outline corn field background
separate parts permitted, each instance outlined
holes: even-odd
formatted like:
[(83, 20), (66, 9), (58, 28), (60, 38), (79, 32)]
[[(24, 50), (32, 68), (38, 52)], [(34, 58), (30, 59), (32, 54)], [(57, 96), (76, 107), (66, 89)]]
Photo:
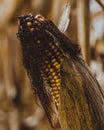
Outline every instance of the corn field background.
[[(49, 130), (51, 129), (48, 122), (45, 114), (41, 106), (39, 106), (34, 97), (29, 79), (23, 67), (21, 59), (21, 49), (19, 41), (17, 39), (16, 34), (18, 30), (18, 16), (29, 13), (36, 14), (42, 14), (46, 18), (50, 19), (57, 25), (58, 25), (66, 0), (0, 0), (0, 130)], [(66, 34), (71, 40), (77, 43), (81, 46), (83, 56), (85, 60), (88, 64), (98, 80), (102, 88), (104, 89), (104, 4), (103, 0), (69, 0), (71, 8), (70, 19), (70, 23), (68, 28)], [(61, 130), (59, 127), (57, 130)]]

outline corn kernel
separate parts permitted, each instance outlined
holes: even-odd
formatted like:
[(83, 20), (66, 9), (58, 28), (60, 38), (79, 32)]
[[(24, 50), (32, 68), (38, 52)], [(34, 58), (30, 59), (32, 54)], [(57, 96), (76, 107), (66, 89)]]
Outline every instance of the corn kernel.
[(54, 72), (50, 74), (53, 76), (57, 74)]
[(28, 22), (26, 23), (28, 27), (32, 26), (32, 23), (30, 22)]
[(60, 79), (57, 79), (55, 80), (57, 84), (58, 83), (60, 82)]
[(53, 63), (57, 60), (55, 58), (50, 61)]
[(60, 86), (60, 82), (59, 82), (55, 84), (58, 86)]
[(56, 87), (51, 88), (55, 91), (59, 88)]
[(49, 81), (52, 83), (56, 82), (52, 79), (52, 80)]
[(56, 75), (52, 78), (57, 79), (58, 79), (58, 76)]
[(53, 65), (55, 66), (59, 64), (58, 62), (54, 62)]
[(52, 79), (52, 77), (53, 76), (49, 75), (49, 79)]
[(56, 65), (58, 66), (54, 66), (58, 69), (60, 69), (60, 64)]
[(47, 68), (44, 70), (47, 72), (50, 70)]
[(59, 94), (59, 91), (53, 91), (53, 94)]
[(59, 94), (57, 94), (56, 93), (55, 98), (59, 98)]
[(55, 82), (54, 84), (51, 84), (52, 87), (56, 86)]
[(40, 42), (40, 40), (37, 40), (38, 45)]
[(50, 72), (53, 72), (54, 71), (52, 67), (50, 70)]
[(53, 49), (56, 47), (53, 45), (50, 47)]

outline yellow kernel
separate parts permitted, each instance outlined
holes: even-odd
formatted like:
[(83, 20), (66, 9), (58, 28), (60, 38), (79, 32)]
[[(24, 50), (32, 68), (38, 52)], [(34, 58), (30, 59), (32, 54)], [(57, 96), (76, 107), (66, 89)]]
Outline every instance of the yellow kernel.
[(56, 52), (56, 55), (59, 55), (60, 53), (61, 52)]
[(58, 87), (58, 90), (60, 90), (60, 86), (56, 86)]
[(56, 81), (56, 83), (58, 83), (60, 82), (60, 79), (58, 79), (54, 81)]
[(53, 78), (52, 80), (50, 80), (51, 83), (55, 83), (54, 82)]
[(55, 98), (59, 98), (59, 94), (57, 94), (56, 93)]
[(28, 27), (32, 26), (32, 23), (30, 22), (28, 22), (26, 23)]
[(58, 69), (60, 69), (60, 64), (56, 65), (58, 66), (54, 66)]
[(54, 83), (50, 85), (53, 87), (57, 85)]
[(61, 86), (60, 85), (59, 81), (58, 83), (56, 83), (57, 86)]
[(59, 64), (58, 62), (54, 62), (53, 65), (55, 66)]
[(51, 75), (53, 76), (57, 74), (55, 73), (54, 71)]
[(52, 79), (52, 77), (53, 76), (49, 75), (49, 79)]
[(56, 75), (52, 78), (57, 79), (58, 79), (58, 76)]
[(51, 88), (55, 91), (59, 89), (56, 87)]
[(51, 60), (52, 63), (56, 62), (56, 59), (55, 58)]
[(50, 72), (53, 72), (54, 71), (52, 67), (50, 70)]

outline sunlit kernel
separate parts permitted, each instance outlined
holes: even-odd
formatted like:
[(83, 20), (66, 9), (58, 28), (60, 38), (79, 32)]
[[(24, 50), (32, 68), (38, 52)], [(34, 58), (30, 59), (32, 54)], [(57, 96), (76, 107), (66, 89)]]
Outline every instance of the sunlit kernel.
[(52, 78), (57, 79), (58, 79), (58, 76), (56, 75)]
[(57, 74), (54, 72), (50, 74), (53, 76)]
[(50, 72), (53, 72), (54, 71), (52, 67), (50, 70)]
[(60, 81), (60, 79), (56, 79), (56, 83), (59, 83)]
[(60, 64), (56, 65), (58, 66), (54, 66), (58, 69), (60, 69)]
[(28, 22), (26, 23), (28, 27), (32, 26), (32, 23), (30, 22)]
[(58, 87), (58, 90), (60, 90), (60, 86), (56, 86)]
[(56, 85), (60, 87), (60, 83), (58, 83), (60, 82), (56, 83)]
[(57, 87), (53, 87), (54, 92), (55, 91), (59, 89)]
[(53, 65), (55, 66), (59, 64), (58, 62), (54, 62)]

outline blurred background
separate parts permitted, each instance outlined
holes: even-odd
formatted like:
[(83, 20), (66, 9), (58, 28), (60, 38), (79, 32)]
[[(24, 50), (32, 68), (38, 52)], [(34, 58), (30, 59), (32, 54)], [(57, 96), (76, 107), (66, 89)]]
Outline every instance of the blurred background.
[[(19, 41), (17, 39), (16, 34), (18, 30), (18, 23), (17, 25), (18, 16), (29, 13), (36, 14), (42, 14), (46, 18), (50, 19), (57, 25), (58, 25), (66, 0), (0, 0), (0, 130), (51, 130), (49, 124), (42, 108), (36, 103), (31, 87), (30, 82), (26, 73), (22, 65), (21, 56), (21, 49)], [(70, 23), (68, 28), (65, 34), (74, 42), (80, 44), (82, 51), (83, 57), (95, 75), (99, 82), (102, 88), (104, 89), (104, 0), (69, 0), (71, 7), (70, 19)], [(60, 128), (55, 129), (60, 130)]]

